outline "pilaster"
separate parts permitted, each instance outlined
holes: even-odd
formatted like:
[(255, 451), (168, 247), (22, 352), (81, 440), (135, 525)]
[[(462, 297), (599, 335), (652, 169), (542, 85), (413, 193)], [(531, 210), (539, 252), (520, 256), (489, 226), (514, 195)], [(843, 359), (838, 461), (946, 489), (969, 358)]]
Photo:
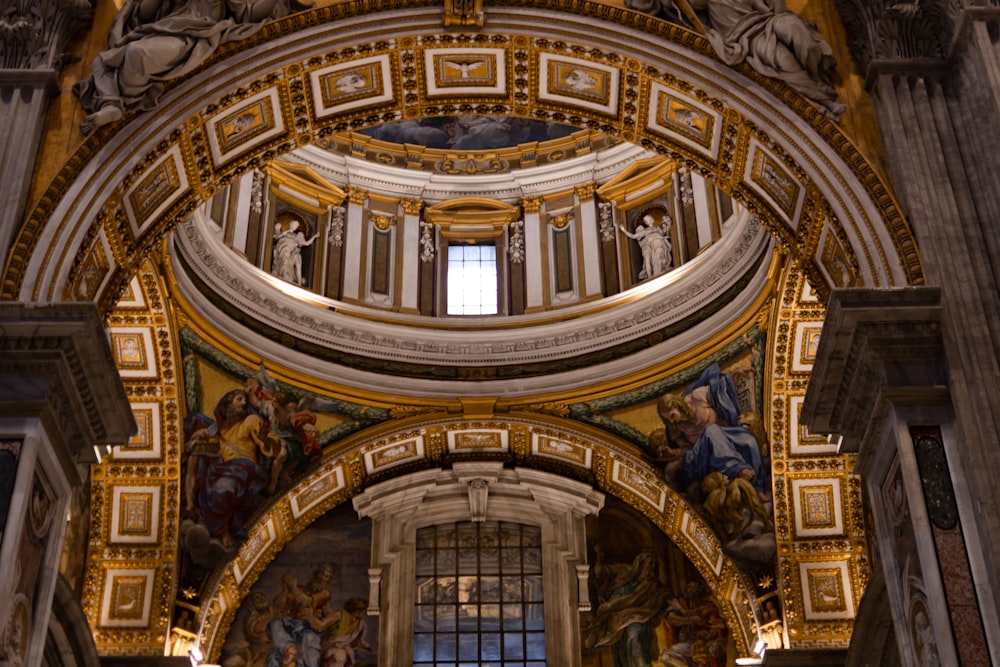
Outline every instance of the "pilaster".
[(5, 258), (10, 251), (14, 236), (22, 220), (49, 101), (58, 91), (58, 72), (66, 58), (65, 47), (70, 37), (90, 21), (93, 10), (88, 2), (59, 2), (55, 0), (29, 0), (25, 2), (6, 3), (3, 15), (0, 19), (0, 49), (3, 53), (3, 67), (0, 71), (0, 113), (5, 121), (0, 127), (0, 258)]
[(954, 377), (950, 379), (942, 323), (946, 311), (942, 303), (942, 290), (935, 288), (906, 288), (895, 290), (835, 290), (831, 298), (802, 415), (812, 432), (831, 433), (841, 438), (840, 451), (858, 451), (855, 472), (864, 478), (876, 528), (877, 542), (900, 653), (905, 664), (981, 665), (990, 663), (987, 635), (996, 615), (988, 571), (981, 554), (981, 518), (966, 487), (967, 475), (959, 454), (966, 446), (952, 408)]
[(0, 305), (0, 464), (5, 482), (0, 492), (5, 508), (0, 536), (0, 654), (7, 663), (36, 667), (42, 663), (53, 597), (55, 591), (71, 493), (85, 480), (84, 464), (96, 461), (96, 449), (127, 442), (136, 427), (97, 308), (92, 303), (31, 306), (10, 303)]

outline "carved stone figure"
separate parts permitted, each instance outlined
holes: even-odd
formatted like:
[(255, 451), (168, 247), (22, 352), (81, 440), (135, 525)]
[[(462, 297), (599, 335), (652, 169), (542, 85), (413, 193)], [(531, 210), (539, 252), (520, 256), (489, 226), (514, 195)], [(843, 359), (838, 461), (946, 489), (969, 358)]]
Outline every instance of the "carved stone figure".
[(307, 239), (299, 229), (299, 222), (294, 220), (289, 223), (288, 229), (282, 231), (280, 222), (276, 224), (273, 237), (274, 243), (272, 266), (272, 274), (284, 280), (300, 285), (304, 283), (302, 272), (302, 249), (312, 244), (317, 237), (318, 233)]
[(832, 50), (813, 24), (787, 9), (785, 0), (675, 0), (654, 0), (625, 0), (626, 6), (635, 10), (668, 17), (676, 15), (677, 8), (695, 11), (694, 22), (700, 17), (706, 19), (705, 34), (721, 60), (728, 65), (735, 65), (745, 61), (760, 74), (781, 79), (806, 96), (820, 104), (837, 117), (846, 109), (837, 99), (837, 93), (831, 82), (835, 66)]
[[(115, 18), (109, 37), (109, 48), (94, 59), (92, 76), (78, 82), (72, 88), (88, 114), (81, 123), (81, 129), (86, 135), (98, 127), (119, 120), (127, 110), (155, 108), (167, 81), (186, 75), (207, 60), (221, 44), (245, 38), (257, 32), (266, 20), (290, 14), (289, 0), (249, 0), (239, 3), (220, 0), (127, 0)], [(295, 5), (297, 11), (305, 6)]]
[(619, 227), (625, 235), (639, 243), (643, 261), (643, 267), (637, 276), (641, 280), (656, 277), (666, 272), (672, 264), (672, 246), (669, 236), (669, 230), (671, 222), (670, 216), (664, 215), (660, 226), (656, 226), (653, 217), (647, 214), (643, 218), (643, 222), (636, 225), (635, 231), (631, 234), (624, 226)]

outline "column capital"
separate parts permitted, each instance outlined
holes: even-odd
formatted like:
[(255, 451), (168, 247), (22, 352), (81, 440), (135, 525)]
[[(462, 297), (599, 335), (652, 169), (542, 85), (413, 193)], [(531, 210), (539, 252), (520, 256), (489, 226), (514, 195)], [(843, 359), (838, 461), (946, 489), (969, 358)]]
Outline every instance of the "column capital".
[(854, 55), (862, 69), (889, 67), (896, 70), (905, 69), (907, 65), (925, 68), (929, 61), (943, 61), (947, 58), (955, 27), (953, 0), (939, 0), (900, 2), (896, 0), (868, 0), (862, 3), (845, 0), (835, 0), (835, 4), (852, 39)]
[(410, 198), (405, 198), (400, 201), (405, 215), (419, 215), (423, 207), (424, 203), (422, 199)]
[(576, 186), (574, 190), (576, 195), (581, 202), (589, 201), (595, 198), (596, 186), (594, 183), (584, 184), (585, 185)]
[(832, 292), (802, 412), (802, 419), (814, 433), (836, 433), (843, 437), (841, 452), (858, 452), (868, 434), (876, 431), (891, 402), (929, 405), (946, 403), (948, 378), (941, 331), (941, 292), (937, 287), (908, 287), (893, 289), (837, 289)]
[(521, 204), (525, 214), (533, 213), (540, 213), (543, 200), (540, 196), (527, 196), (521, 198)]
[(65, 60), (67, 42), (72, 36), (90, 22), (93, 15), (93, 8), (89, 2), (43, 2), (39, 0), (29, 0), (11, 4), (12, 13), (5, 15), (3, 21), (8, 28), (2, 39), (6, 67), (15, 70), (31, 70), (35, 69), (50, 70), (60, 68)]
[(348, 186), (347, 191), (347, 196), (349, 203), (357, 205), (364, 205), (368, 195), (368, 191), (364, 189), (354, 186)]
[(103, 323), (94, 304), (89, 302), (40, 305), (0, 304), (0, 416), (40, 418), (68, 463), (96, 461), (93, 445), (124, 445), (136, 430), (135, 420), (115, 362)]

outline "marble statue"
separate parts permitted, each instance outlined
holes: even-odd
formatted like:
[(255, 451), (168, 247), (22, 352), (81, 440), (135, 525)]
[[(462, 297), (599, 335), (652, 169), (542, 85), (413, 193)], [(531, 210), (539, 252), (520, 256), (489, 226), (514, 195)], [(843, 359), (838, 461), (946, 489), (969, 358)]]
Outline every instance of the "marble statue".
[(628, 237), (636, 241), (639, 245), (643, 262), (643, 266), (638, 275), (639, 280), (643, 280), (661, 275), (669, 269), (672, 263), (672, 246), (669, 236), (669, 232), (671, 221), (670, 216), (664, 215), (660, 226), (656, 226), (653, 217), (647, 214), (643, 218), (643, 222), (637, 224), (634, 232), (630, 233), (624, 226), (620, 226), (623, 233)]
[(219, 0), (127, 0), (114, 19), (109, 38), (109, 48), (94, 58), (92, 75), (74, 85), (73, 90), (88, 114), (81, 123), (81, 129), (86, 135), (98, 127), (114, 122), (133, 109), (146, 110), (155, 108), (167, 81), (185, 76), (207, 60), (221, 44), (246, 38), (259, 31), (266, 21), (306, 7), (298, 4), (292, 7), (289, 0), (246, 0), (242, 2)]
[(307, 240), (304, 235), (299, 229), (299, 222), (294, 220), (289, 223), (288, 229), (282, 231), (280, 223), (275, 224), (273, 256), (272, 261), (272, 274), (284, 280), (300, 285), (304, 283), (302, 272), (302, 249), (312, 244), (317, 237), (318, 233)]
[(626, 7), (668, 18), (677, 15), (678, 9), (696, 12), (695, 18), (705, 18), (705, 35), (722, 61), (731, 66), (745, 61), (755, 70), (763, 75), (781, 79), (807, 97), (818, 103), (836, 117), (846, 109), (837, 99), (837, 93), (831, 81), (835, 67), (832, 50), (813, 24), (787, 9), (785, 0), (625, 0)]

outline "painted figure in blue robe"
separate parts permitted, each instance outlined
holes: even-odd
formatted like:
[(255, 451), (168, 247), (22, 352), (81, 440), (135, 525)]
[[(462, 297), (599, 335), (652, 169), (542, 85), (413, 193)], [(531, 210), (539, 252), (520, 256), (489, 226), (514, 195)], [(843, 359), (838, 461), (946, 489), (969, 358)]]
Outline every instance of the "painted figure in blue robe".
[(679, 469), (688, 485), (699, 483), (711, 473), (720, 473), (730, 480), (741, 479), (750, 484), (763, 497), (769, 497), (770, 489), (767, 470), (764, 465), (758, 438), (741, 421), (740, 405), (735, 385), (730, 375), (722, 373), (717, 363), (713, 363), (703, 373), (701, 377), (682, 394), (667, 394), (659, 400), (658, 411), (667, 428), (668, 437), (677, 447), (666, 447), (660, 454), (672, 463), (668, 468)]

